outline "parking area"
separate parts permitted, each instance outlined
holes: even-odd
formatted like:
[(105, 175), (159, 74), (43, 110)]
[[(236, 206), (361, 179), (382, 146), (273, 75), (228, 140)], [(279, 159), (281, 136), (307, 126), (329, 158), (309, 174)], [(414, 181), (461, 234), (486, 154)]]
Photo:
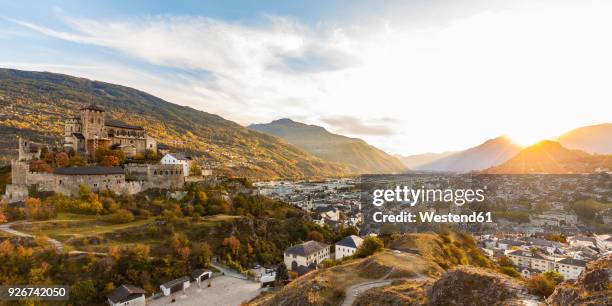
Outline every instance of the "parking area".
[(162, 297), (156, 300), (151, 299), (147, 301), (147, 305), (197, 305), (226, 306), (238, 305), (255, 297), (261, 292), (260, 283), (249, 280), (242, 279), (225, 275), (213, 276), (210, 282), (212, 286), (207, 288), (209, 281), (203, 281), (200, 289), (195, 282), (183, 292), (178, 292), (174, 294), (175, 301), (173, 304), (171, 296)]

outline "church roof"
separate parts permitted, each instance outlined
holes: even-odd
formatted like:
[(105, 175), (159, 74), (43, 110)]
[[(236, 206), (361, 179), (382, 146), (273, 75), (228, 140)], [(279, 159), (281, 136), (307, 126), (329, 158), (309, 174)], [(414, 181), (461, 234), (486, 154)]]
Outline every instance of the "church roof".
[(129, 129), (143, 130), (145, 129), (141, 126), (130, 125), (116, 120), (108, 119), (104, 122), (106, 126), (122, 128), (127, 129)]
[(124, 174), (125, 170), (121, 167), (69, 167), (65, 168), (58, 168), (53, 171), (54, 174), (65, 175), (103, 175), (120, 174)]
[(96, 104), (94, 103), (88, 105), (80, 109), (83, 110), (92, 110), (97, 111), (104, 112), (105, 110)]

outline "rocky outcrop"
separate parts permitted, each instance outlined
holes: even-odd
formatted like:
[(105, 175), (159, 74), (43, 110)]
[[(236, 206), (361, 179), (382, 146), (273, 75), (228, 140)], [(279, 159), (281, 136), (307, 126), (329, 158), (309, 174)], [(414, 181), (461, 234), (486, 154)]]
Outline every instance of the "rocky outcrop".
[(612, 305), (612, 254), (588, 264), (587, 267), (577, 280), (564, 282), (558, 286), (550, 297), (545, 301), (550, 305), (554, 306), (569, 305)]
[(508, 276), (486, 269), (467, 266), (460, 266), (441, 276), (433, 285), (428, 293), (429, 305), (473, 305), (476, 303), (482, 305), (515, 305), (538, 304), (537, 298), (527, 293), (527, 290), (522, 283)]

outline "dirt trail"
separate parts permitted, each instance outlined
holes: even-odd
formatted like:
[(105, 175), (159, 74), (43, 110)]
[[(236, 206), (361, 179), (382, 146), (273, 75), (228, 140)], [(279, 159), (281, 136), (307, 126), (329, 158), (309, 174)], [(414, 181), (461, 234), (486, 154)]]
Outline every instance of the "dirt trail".
[[(23, 223), (22, 221), (15, 221), (17, 222), (6, 223), (0, 225), (0, 230), (16, 236), (23, 237), (35, 238), (36, 236), (19, 231), (11, 228), (11, 226)], [(59, 241), (53, 238), (47, 237), (47, 241), (53, 245), (57, 253), (64, 253), (64, 248), (63, 244)], [(90, 252), (74, 250), (67, 253), (71, 255), (86, 254), (91, 254), (103, 256), (108, 254), (106, 253), (94, 252)]]
[(342, 304), (342, 306), (352, 306), (357, 297), (366, 291), (373, 288), (385, 286), (390, 284), (394, 281), (399, 280), (423, 280), (428, 278), (422, 275), (418, 275), (413, 277), (409, 277), (393, 279), (386, 279), (395, 271), (392, 268), (386, 275), (377, 280), (360, 283), (349, 287), (345, 291), (345, 299)]

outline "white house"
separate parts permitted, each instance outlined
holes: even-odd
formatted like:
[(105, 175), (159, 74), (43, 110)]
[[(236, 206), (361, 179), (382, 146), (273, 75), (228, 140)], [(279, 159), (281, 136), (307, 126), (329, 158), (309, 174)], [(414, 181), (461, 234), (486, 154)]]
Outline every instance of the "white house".
[(169, 153), (164, 155), (160, 161), (161, 164), (168, 165), (182, 165), (183, 169), (183, 173), (185, 177), (190, 175), (190, 167), (192, 162), (192, 158), (184, 155), (183, 153)]
[(508, 253), (507, 256), (513, 261), (516, 266), (530, 268), (537, 271), (544, 272), (551, 270), (555, 270), (555, 262), (545, 257), (538, 253), (532, 253), (528, 251), (520, 250), (516, 250)]
[(558, 272), (566, 279), (577, 279), (580, 274), (585, 270), (587, 262), (582, 260), (574, 259), (570, 258), (566, 258), (556, 262), (555, 267)]
[(145, 295), (146, 293), (144, 289), (131, 285), (122, 285), (107, 295), (107, 300), (110, 306), (136, 306), (145, 305)]
[(335, 245), (335, 259), (338, 260), (348, 256), (352, 256), (361, 245), (363, 243), (363, 239), (359, 237), (354, 235), (350, 235), (337, 242)]
[(329, 245), (313, 241), (307, 241), (307, 242), (287, 248), (284, 253), (284, 263), (288, 269), (303, 274), (308, 271), (316, 268), (321, 262), (330, 257), (330, 250)]
[(198, 288), (201, 286), (201, 282), (205, 280), (210, 279), (212, 276), (212, 271), (203, 269), (197, 269), (193, 271), (192, 271), (191, 275), (194, 280), (196, 281)]
[(160, 288), (164, 296), (167, 296), (173, 293), (180, 291), (184, 291), (185, 289), (190, 287), (190, 282), (189, 277), (185, 276), (182, 277), (177, 279), (172, 280), (161, 285)]

